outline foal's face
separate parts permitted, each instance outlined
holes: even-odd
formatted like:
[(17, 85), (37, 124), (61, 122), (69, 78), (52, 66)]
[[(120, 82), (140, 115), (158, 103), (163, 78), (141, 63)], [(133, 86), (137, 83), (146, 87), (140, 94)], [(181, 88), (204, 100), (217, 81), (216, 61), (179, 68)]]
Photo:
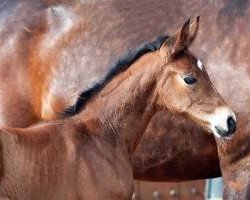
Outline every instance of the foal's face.
[(215, 89), (208, 76), (202, 62), (193, 55), (187, 50), (194, 39), (198, 29), (199, 18), (195, 18), (197, 19), (190, 25), (189, 21), (184, 24), (180, 31), (179, 31), (174, 35), (167, 39), (160, 49), (160, 56), (163, 61), (163, 71), (160, 76), (157, 87), (158, 97), (160, 105), (163, 106), (173, 112), (182, 114), (193, 120), (203, 127), (212, 132), (218, 137), (229, 137), (235, 132), (236, 126), (236, 116), (223, 100), (219, 93)]
[(213, 86), (208, 76), (203, 63), (186, 50), (178, 55), (164, 66), (164, 71), (161, 78), (161, 83), (159, 87), (159, 95), (162, 99), (162, 104), (172, 111), (185, 115), (195, 121), (200, 125), (213, 132), (218, 137), (227, 137), (235, 132), (235, 125), (236, 117), (232, 110), (229, 108), (220, 95)]

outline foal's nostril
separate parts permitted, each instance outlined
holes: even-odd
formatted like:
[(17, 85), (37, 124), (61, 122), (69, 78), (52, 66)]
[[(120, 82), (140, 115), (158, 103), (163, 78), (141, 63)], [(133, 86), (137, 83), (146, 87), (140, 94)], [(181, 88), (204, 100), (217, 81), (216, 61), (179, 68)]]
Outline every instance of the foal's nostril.
[(236, 130), (236, 124), (235, 120), (231, 117), (230, 116), (227, 120), (228, 132), (228, 134), (231, 134), (235, 132)]

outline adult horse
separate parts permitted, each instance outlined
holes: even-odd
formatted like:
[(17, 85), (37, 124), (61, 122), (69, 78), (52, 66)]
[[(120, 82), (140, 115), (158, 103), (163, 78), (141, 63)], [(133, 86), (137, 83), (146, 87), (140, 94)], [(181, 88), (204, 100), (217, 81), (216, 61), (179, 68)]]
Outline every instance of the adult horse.
[[(248, 38), (247, 40), (248, 30), (245, 25), (249, 14), (247, 1), (220, 1), (198, 1), (180, 2), (152, 1), (148, 0), (142, 2), (126, 1), (126, 3), (116, 0), (96, 2), (64, 1), (12, 1), (1, 1), (1, 38), (0, 71), (1, 75), (0, 96), (0, 118), (2, 124), (14, 126), (26, 126), (42, 119), (56, 118), (56, 113), (60, 112), (73, 103), (77, 97), (77, 93), (82, 90), (82, 86), (87, 86), (99, 78), (106, 70), (106, 66), (113, 61), (113, 57), (138, 43), (151, 39), (159, 34), (172, 29), (186, 17), (194, 14), (202, 15), (205, 22), (201, 25), (202, 31), (201, 38), (194, 49), (208, 64), (208, 70), (211, 74), (216, 86), (225, 98), (239, 111), (248, 111), (249, 101), (245, 94), (249, 89), (249, 73), (247, 52)], [(185, 121), (180, 117), (159, 113), (154, 117), (134, 159), (134, 173), (137, 178), (152, 180), (185, 180), (217, 176), (220, 174), (216, 145), (213, 138), (191, 123)], [(229, 77), (232, 84), (225, 86), (224, 81)], [(243, 49), (240, 54), (234, 52), (237, 48)], [(235, 35), (241, 30), (240, 40)], [(194, 168), (194, 166), (200, 166), (195, 170), (185, 170)], [(84, 42), (79, 42), (78, 38), (84, 38)], [(243, 80), (240, 84), (237, 80)], [(150, 152), (145, 150), (150, 148)]]
[(179, 114), (192, 120), (218, 137), (230, 137), (235, 131), (235, 115), (217, 92), (210, 81), (203, 65), (188, 49), (195, 37), (198, 29), (198, 17), (191, 25), (188, 20), (181, 29), (172, 36), (160, 38), (154, 42), (146, 44), (131, 52), (115, 64), (103, 79), (90, 88), (80, 94), (75, 104), (66, 110), (66, 115), (72, 116), (59, 120), (52, 120), (26, 128), (4, 128), (0, 129), (1, 149), (1, 170), (0, 193), (1, 198), (16, 199), (94, 199), (131, 199), (133, 191), (133, 173), (131, 160), (132, 155), (152, 116), (160, 110)]

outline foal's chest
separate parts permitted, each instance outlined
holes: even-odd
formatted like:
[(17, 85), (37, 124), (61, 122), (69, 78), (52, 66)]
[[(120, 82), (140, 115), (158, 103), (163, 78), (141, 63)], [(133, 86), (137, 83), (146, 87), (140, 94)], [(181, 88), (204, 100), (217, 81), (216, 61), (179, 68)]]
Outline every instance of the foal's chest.
[(116, 148), (104, 144), (99, 148), (97, 144), (95, 149), (88, 149), (84, 155), (80, 159), (79, 165), (79, 169), (81, 169), (81, 173), (78, 174), (78, 184), (83, 188), (79, 190), (84, 198), (81, 199), (101, 200), (106, 199), (123, 200), (131, 199), (133, 191), (133, 178), (132, 165), (129, 156), (122, 145)]

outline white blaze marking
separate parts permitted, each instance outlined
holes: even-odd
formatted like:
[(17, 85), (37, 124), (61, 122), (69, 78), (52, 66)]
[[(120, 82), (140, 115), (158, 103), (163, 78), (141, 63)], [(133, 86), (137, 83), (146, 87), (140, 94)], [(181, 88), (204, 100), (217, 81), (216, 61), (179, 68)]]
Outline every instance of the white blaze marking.
[(202, 62), (200, 62), (202, 61), (198, 59), (197, 61), (197, 65), (200, 70), (203, 71), (204, 66)]

